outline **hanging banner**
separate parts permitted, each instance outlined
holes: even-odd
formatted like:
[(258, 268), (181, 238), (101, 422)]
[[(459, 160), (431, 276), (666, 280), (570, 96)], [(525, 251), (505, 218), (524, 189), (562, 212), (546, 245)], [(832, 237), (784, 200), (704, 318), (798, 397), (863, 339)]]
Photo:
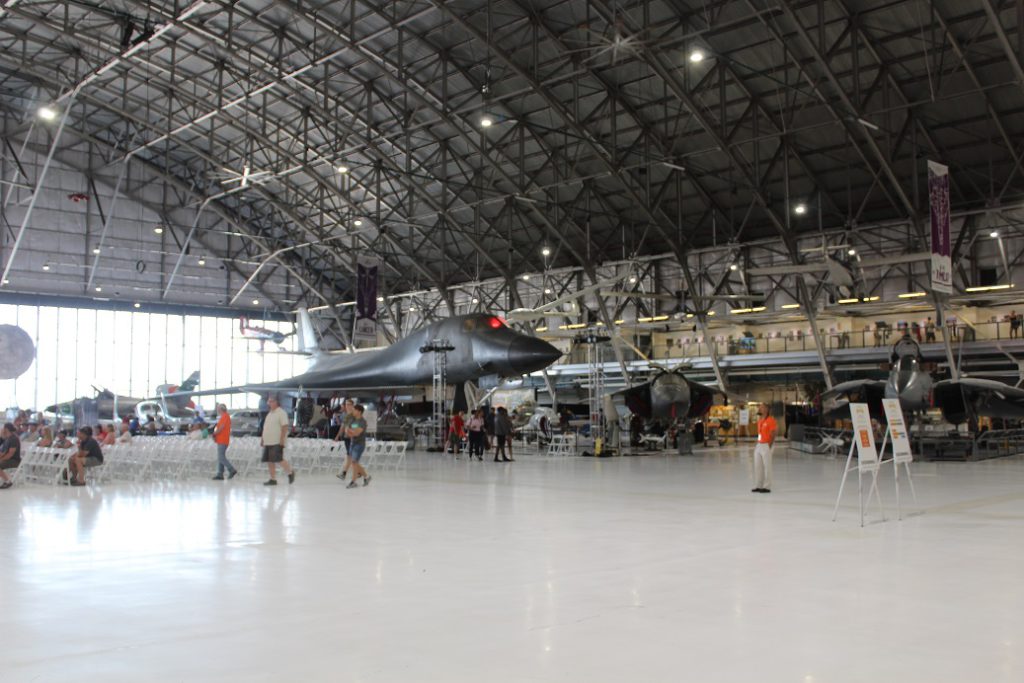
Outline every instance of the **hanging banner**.
[(378, 266), (361, 263), (357, 265), (357, 283), (356, 314), (353, 324), (352, 341), (355, 346), (375, 346), (377, 342), (377, 329), (376, 318), (377, 312), (378, 272)]
[(873, 433), (868, 405), (864, 403), (850, 403), (851, 415), (853, 426), (853, 437), (857, 448), (859, 461), (861, 465), (879, 462)]
[(910, 442), (899, 400), (894, 398), (884, 398), (882, 402), (889, 428), (890, 438), (893, 445), (894, 460), (897, 464), (913, 461)]
[(947, 166), (928, 160), (928, 182), (931, 230), (931, 284), (933, 291), (952, 295), (953, 290), (950, 237), (950, 180)]
[(378, 266), (357, 264), (357, 318), (363, 318), (376, 321), (377, 308)]

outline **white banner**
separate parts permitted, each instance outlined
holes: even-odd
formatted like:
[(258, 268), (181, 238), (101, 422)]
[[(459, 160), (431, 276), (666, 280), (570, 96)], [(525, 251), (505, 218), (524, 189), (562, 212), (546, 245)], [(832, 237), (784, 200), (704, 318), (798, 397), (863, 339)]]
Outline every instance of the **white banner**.
[(947, 166), (931, 161), (927, 161), (931, 233), (931, 284), (934, 291), (949, 294), (953, 294), (953, 280), (951, 258), (950, 229), (950, 179)]
[(738, 422), (739, 426), (746, 426), (750, 424), (749, 419), (749, 409), (744, 408), (739, 410), (739, 415)]
[(853, 426), (853, 438), (857, 448), (859, 462), (862, 466), (868, 464), (878, 464), (878, 455), (873, 433), (868, 405), (864, 403), (850, 403), (851, 415)]
[(910, 442), (899, 400), (894, 398), (884, 398), (882, 402), (889, 428), (889, 432), (893, 447), (894, 459), (897, 464), (913, 461)]

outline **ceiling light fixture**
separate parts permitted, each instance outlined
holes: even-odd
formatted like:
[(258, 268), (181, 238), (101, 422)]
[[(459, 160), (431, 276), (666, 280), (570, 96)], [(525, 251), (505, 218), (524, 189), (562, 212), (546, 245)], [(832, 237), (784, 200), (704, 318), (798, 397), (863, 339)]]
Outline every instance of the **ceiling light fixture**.
[(925, 297), (927, 293), (923, 291), (916, 292), (911, 292), (899, 294), (897, 298), (905, 299)]
[(158, 227), (154, 228), (154, 233), (158, 235), (162, 234), (163, 232), (163, 228), (161, 227)]
[(544, 326), (540, 326), (542, 327), (537, 327), (534, 332), (541, 333), (548, 331), (548, 327)]
[(852, 256), (856, 255), (857, 252), (855, 248), (849, 248), (847, 254), (848, 252), (848, 255)]
[(345, 165), (339, 165), (336, 170), (340, 174), (347, 174), (349, 171), (349, 167)]
[(378, 296), (377, 298), (377, 302), (384, 302), (385, 300), (383, 296)]
[(850, 304), (859, 303), (860, 301), (859, 299), (855, 298), (849, 298), (847, 299), (842, 299), (838, 300), (839, 305), (840, 304)]
[(102, 288), (101, 286), (97, 286), (96, 288), (95, 286), (95, 291), (98, 292), (102, 292)]
[(964, 289), (967, 292), (981, 292), (1003, 290), (1009, 289), (1015, 286), (1012, 284), (999, 284), (1001, 285), (981, 286), (968, 287)]
[(479, 299), (477, 298), (473, 298), (472, 301), (473, 304), (477, 304), (479, 303)]
[(95, 254), (99, 254), (101, 253), (101, 249), (98, 247), (96, 247), (92, 249), (92, 253)]
[(197, 262), (199, 266), (205, 266), (206, 262), (206, 261), (203, 257), (199, 258)]
[(253, 305), (259, 305), (260, 302), (259, 299), (253, 299), (252, 302)]
[(629, 282), (634, 285), (637, 281), (637, 277), (635, 276), (633, 276), (629, 278)]
[(49, 106), (43, 106), (38, 109), (37, 113), (40, 118), (45, 121), (51, 121), (55, 119), (57, 115), (57, 111)]
[(738, 265), (736, 264), (731, 264), (729, 267), (730, 271), (737, 271), (738, 269)]
[(785, 304), (780, 307), (783, 309), (796, 309), (800, 308), (801, 305), (798, 303), (792, 303), (788, 304)]
[(137, 302), (136, 302), (133, 304), (134, 308), (138, 309), (141, 308), (141, 303)]
[(529, 274), (525, 274), (521, 277), (524, 281), (528, 281), (530, 278)]
[(693, 48), (689, 54), (689, 61), (694, 64), (702, 62), (705, 58), (705, 52), (700, 48)]
[(863, 302), (872, 302), (877, 301), (881, 298), (878, 296), (868, 296), (870, 297), (865, 297), (863, 298)]
[(794, 208), (794, 213), (798, 215), (802, 215), (806, 214), (807, 210), (807, 204), (799, 203)]
[(543, 247), (541, 251), (542, 255), (546, 257), (550, 256), (551, 252), (551, 250), (549, 247), (545, 246), (546, 247)]
[(480, 117), (479, 123), (482, 128), (487, 128), (491, 127), (494, 123), (494, 119), (489, 115), (486, 114)]
[(47, 263), (42, 266), (42, 270), (47, 271), (51, 270), (50, 269), (50, 265)]
[(999, 232), (997, 231), (994, 231), (990, 232), (990, 237), (993, 238), (998, 238), (999, 236)]
[(354, 225), (357, 227), (361, 226), (363, 222), (361, 219), (357, 219), (354, 221)]
[(553, 291), (549, 288), (545, 288), (544, 293), (547, 294), (551, 294), (552, 292)]

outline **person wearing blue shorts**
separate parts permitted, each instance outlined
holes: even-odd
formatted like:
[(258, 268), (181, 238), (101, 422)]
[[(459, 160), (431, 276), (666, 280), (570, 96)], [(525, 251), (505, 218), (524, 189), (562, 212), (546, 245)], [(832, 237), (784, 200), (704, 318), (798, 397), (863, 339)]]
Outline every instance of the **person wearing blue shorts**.
[(365, 407), (358, 403), (353, 409), (353, 417), (345, 431), (345, 435), (350, 441), (349, 457), (351, 461), (351, 467), (353, 474), (352, 479), (346, 488), (356, 488), (358, 478), (363, 477), (363, 486), (367, 486), (371, 482), (371, 477), (361, 465), (360, 460), (366, 445), (366, 431), (367, 425), (364, 415)]

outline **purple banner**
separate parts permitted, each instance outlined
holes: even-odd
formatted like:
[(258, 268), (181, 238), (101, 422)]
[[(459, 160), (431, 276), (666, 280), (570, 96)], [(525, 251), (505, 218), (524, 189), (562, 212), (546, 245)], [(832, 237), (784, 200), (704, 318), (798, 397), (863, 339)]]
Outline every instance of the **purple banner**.
[(952, 295), (953, 291), (950, 237), (950, 180), (947, 166), (928, 160), (928, 180), (931, 232), (931, 283), (933, 291)]

